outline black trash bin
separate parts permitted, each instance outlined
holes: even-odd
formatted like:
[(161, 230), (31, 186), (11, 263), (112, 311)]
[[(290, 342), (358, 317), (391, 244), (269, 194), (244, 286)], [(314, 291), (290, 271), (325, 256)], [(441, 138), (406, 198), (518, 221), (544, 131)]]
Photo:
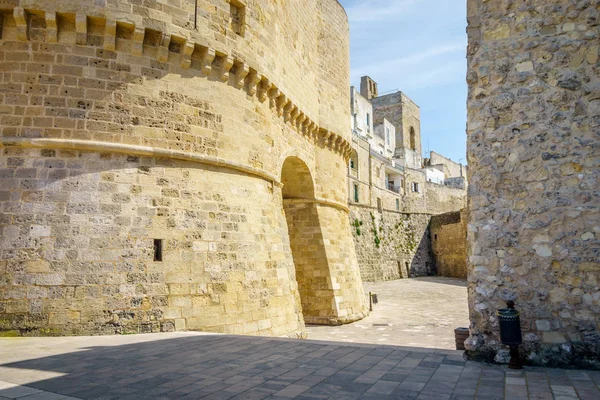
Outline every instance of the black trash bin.
[(522, 335), (520, 323), (520, 312), (514, 308), (514, 302), (509, 300), (507, 303), (507, 308), (499, 309), (496, 314), (498, 318), (500, 334), (500, 341), (504, 344), (510, 346), (510, 359), (508, 367), (512, 369), (522, 369), (518, 348), (518, 347), (522, 342)]

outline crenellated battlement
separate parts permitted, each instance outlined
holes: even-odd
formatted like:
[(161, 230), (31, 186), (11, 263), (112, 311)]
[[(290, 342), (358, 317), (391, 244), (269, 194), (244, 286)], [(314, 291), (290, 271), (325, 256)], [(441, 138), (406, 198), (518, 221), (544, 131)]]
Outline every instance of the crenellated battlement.
[(194, 71), (195, 76), (218, 80), (231, 86), (245, 91), (250, 96), (256, 96), (261, 103), (269, 100), (270, 107), (302, 136), (313, 143), (340, 154), (348, 161), (351, 150), (350, 143), (341, 135), (320, 126), (271, 79), (266, 71), (259, 71), (257, 67), (249, 64), (240, 56), (234, 56), (223, 51), (195, 41), (181, 33), (162, 32), (124, 20), (114, 19), (101, 15), (30, 9), (15, 7), (12, 12), (3, 14), (2, 40), (38, 41), (100, 47), (108, 51), (123, 52), (136, 56), (153, 58), (160, 63), (175, 62), (184, 70), (190, 69)]

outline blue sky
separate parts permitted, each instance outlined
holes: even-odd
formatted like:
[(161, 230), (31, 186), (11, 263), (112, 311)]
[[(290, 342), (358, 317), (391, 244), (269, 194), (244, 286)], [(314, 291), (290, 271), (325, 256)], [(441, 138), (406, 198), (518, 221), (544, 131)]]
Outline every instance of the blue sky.
[(466, 164), (466, 136), (465, 132), (467, 87), (465, 79), (466, 73), (466, 0), (339, 0), (349, 14), (351, 37), (351, 84), (359, 88), (361, 76), (368, 75), (377, 82), (380, 94), (390, 91), (401, 90), (421, 107), (422, 148), (424, 153), (432, 150)]

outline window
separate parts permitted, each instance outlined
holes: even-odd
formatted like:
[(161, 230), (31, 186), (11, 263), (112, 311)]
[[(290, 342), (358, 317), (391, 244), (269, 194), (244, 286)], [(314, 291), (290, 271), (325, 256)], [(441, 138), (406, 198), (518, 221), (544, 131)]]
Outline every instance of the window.
[(416, 150), (416, 134), (414, 129), (411, 125), (409, 132), (410, 132), (410, 149), (415, 150)]
[(382, 202), (381, 198), (377, 198), (377, 206), (378, 212), (382, 213), (383, 209), (382, 206)]
[(434, 240), (437, 241), (438, 237), (438, 235), (436, 234), (434, 234)]
[(238, 0), (230, 0), (230, 27), (236, 34), (240, 36), (244, 36), (245, 26), (245, 6)]
[(367, 130), (369, 130), (370, 126), (370, 115), (368, 112), (366, 115), (366, 120)]
[(411, 187), (412, 185), (412, 191), (418, 193), (419, 191), (419, 183), (415, 182), (412, 182)]
[(359, 201), (359, 188), (357, 184), (354, 184), (354, 202), (358, 203)]
[(398, 199), (396, 199), (396, 211), (399, 211), (400, 209), (400, 200)]
[(154, 239), (154, 253), (153, 260), (156, 261), (163, 261), (163, 246), (162, 239)]
[(349, 165), (351, 169), (356, 171), (357, 173), (358, 171), (358, 155), (356, 151), (357, 150), (352, 150), (352, 152), (350, 158)]
[(385, 128), (386, 132), (386, 143), (389, 147), (390, 143), (390, 131), (388, 127)]

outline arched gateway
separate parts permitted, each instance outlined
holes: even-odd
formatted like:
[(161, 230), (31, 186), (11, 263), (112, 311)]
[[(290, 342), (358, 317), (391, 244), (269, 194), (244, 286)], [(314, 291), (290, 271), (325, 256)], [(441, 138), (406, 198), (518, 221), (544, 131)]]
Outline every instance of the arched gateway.
[[(99, 334), (195, 329), (218, 332), (269, 335), (303, 335), (304, 320), (314, 323), (344, 323), (364, 317), (365, 301), (348, 223), (346, 169), (349, 160), (348, 29), (346, 14), (336, 0), (271, 2), (247, 0), (232, 8), (227, 0), (164, 2), (63, 0), (59, 2), (15, 0), (1, 11), (0, 60), (10, 81), (1, 90), (0, 150), (0, 331), (26, 335)], [(312, 49), (311, 57), (300, 57), (297, 48)], [(295, 154), (285, 161), (280, 154)]]
[(327, 323), (335, 322), (337, 311), (331, 275), (316, 201), (312, 176), (305, 163), (297, 157), (290, 157), (285, 160), (282, 171), (282, 196), (289, 236), (304, 319), (308, 323)]

